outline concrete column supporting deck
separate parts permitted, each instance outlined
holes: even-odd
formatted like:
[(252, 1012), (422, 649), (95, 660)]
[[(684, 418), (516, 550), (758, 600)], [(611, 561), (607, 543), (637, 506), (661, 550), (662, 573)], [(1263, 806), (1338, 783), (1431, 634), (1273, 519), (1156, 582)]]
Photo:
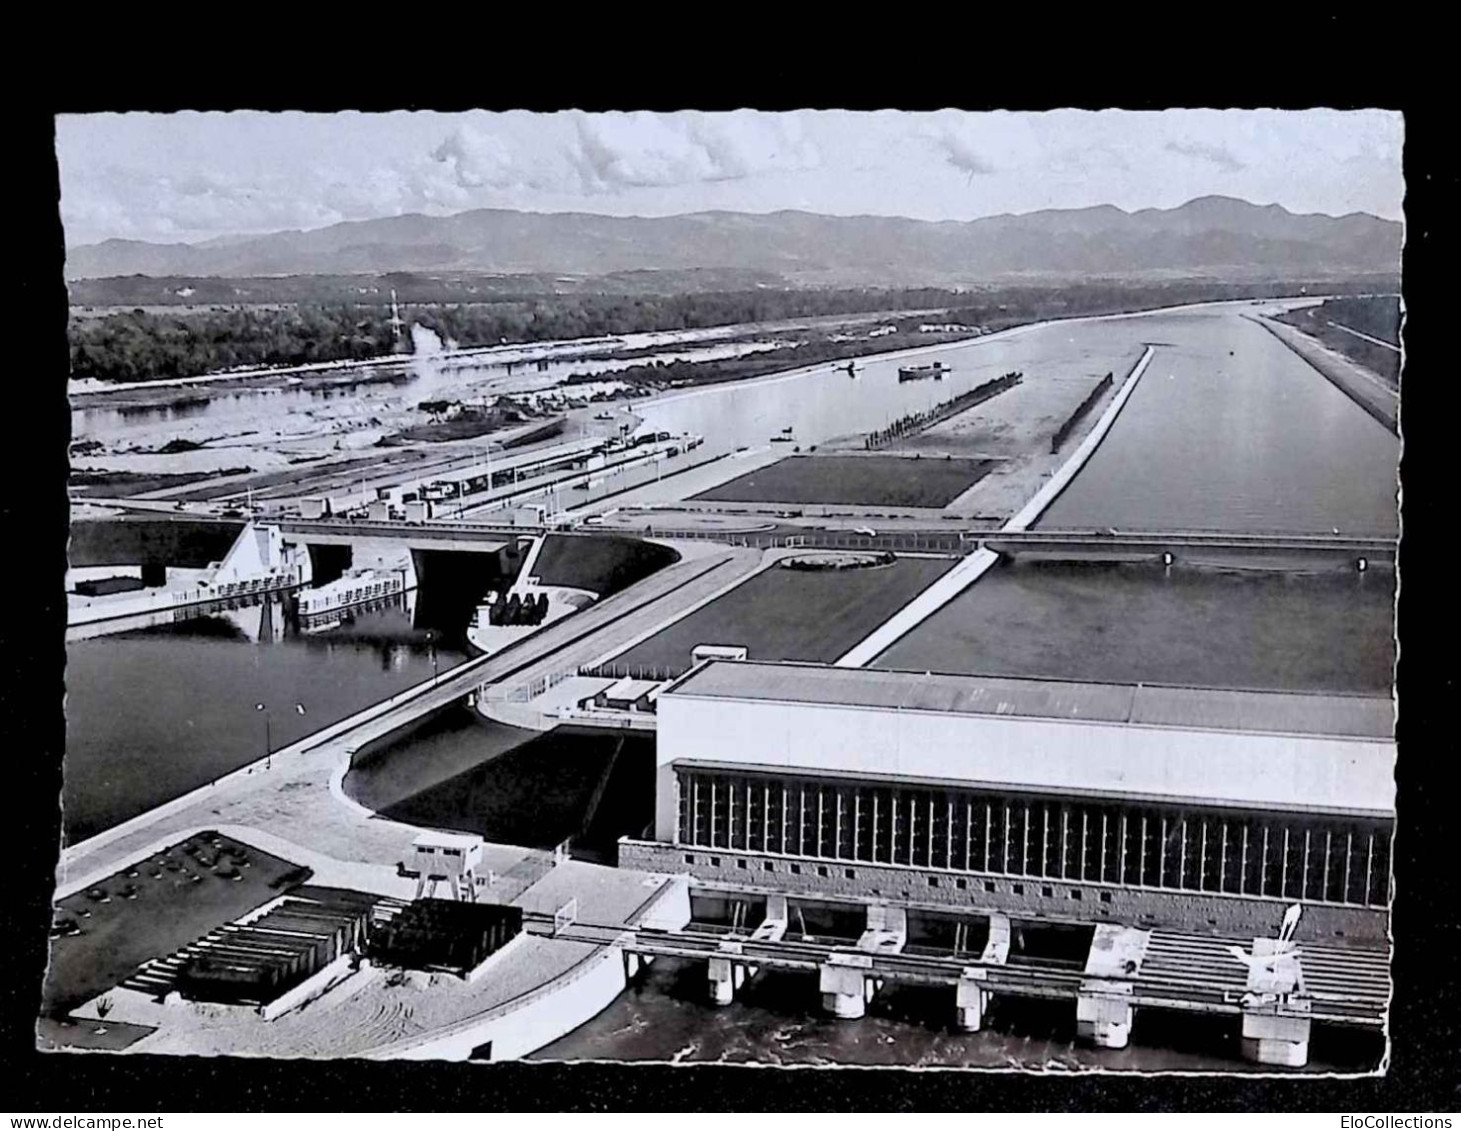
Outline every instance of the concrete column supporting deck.
[(1299, 952), (1286, 942), (1271, 938), (1257, 938), (1254, 942), (1243, 1006), (1241, 1047), (1244, 1058), (1261, 1064), (1286, 1067), (1302, 1067), (1307, 1063), (1311, 1025), (1309, 999), (1304, 995), (1303, 978)]
[(1130, 979), (1139, 973), (1150, 939), (1151, 932), (1114, 924), (1100, 924), (1095, 929), (1077, 1002), (1077, 1028), (1079, 1036), (1101, 1047), (1124, 1048), (1129, 1041), (1134, 1012), (1130, 1001), (1132, 986)]
[(725, 941), (720, 944), (719, 953), (708, 960), (708, 978), (711, 1003), (722, 1006), (732, 1004), (736, 992), (746, 982), (747, 968), (738, 958), (742, 951), (742, 943), (735, 941)]
[(1081, 983), (1077, 1004), (1077, 1036), (1100, 1047), (1118, 1049), (1125, 1048), (1129, 1042), (1134, 1013), (1130, 998), (1132, 987), (1130, 983), (1088, 979)]
[(1260, 1064), (1296, 1068), (1305, 1066), (1308, 1060), (1311, 1020), (1307, 1015), (1309, 1002), (1301, 1000), (1289, 1002), (1284, 1013), (1276, 1006), (1244, 1009), (1241, 1038), (1242, 1055), (1247, 1059)]
[(966, 967), (962, 972), (956, 990), (956, 1026), (967, 1033), (981, 1030), (983, 1016), (989, 1000), (989, 993), (985, 986), (988, 971), (979, 967)]
[(857, 1019), (863, 1017), (873, 990), (868, 974), (872, 964), (872, 955), (858, 953), (834, 953), (819, 968), (819, 985), (824, 1009), (833, 1016), (843, 1019)]
[(996, 913), (989, 916), (988, 936), (980, 958), (981, 966), (964, 968), (956, 988), (956, 1025), (967, 1032), (979, 1031), (982, 1027), (983, 1016), (988, 1007), (991, 995), (986, 986), (989, 966), (1003, 966), (1007, 962), (1011, 933), (1008, 916)]
[(1007, 963), (1011, 937), (1011, 925), (1008, 916), (993, 912), (989, 917), (988, 937), (980, 960), (983, 965), (1003, 965)]
[[(708, 961), (708, 974), (711, 999), (717, 1005), (727, 1005), (750, 978), (755, 976), (759, 968), (732, 957), (743, 953), (743, 943), (736, 938), (720, 942), (718, 955)], [(766, 916), (749, 937), (757, 943), (778, 942), (784, 937), (788, 924), (787, 900), (785, 895), (768, 895)]]

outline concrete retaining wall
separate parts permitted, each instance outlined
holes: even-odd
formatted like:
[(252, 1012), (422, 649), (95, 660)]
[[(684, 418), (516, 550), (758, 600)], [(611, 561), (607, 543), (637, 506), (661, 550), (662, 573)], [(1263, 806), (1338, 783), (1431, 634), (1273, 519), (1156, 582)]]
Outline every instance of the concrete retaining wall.
[[(628, 985), (632, 969), (638, 969), (639, 958), (625, 954), (617, 945), (598, 948), (561, 975), (474, 1019), (407, 1045), (397, 1044), (371, 1054), (373, 1058), (467, 1060), (475, 1051), (491, 1041), (491, 1061), (519, 1059), (575, 1030), (609, 1005)], [(629, 926), (681, 930), (690, 919), (689, 885), (682, 877), (672, 877), (625, 919)]]
[(394, 1046), (369, 1054), (371, 1059), (445, 1060), (462, 1061), (490, 1042), (492, 1061), (520, 1059), (576, 1029), (607, 1007), (628, 984), (625, 956), (617, 946), (598, 949), (557, 978), (522, 995), (475, 1020), (434, 1035), (406, 1047)]
[(878, 450), (926, 430), (968, 410), (1019, 384), (1023, 379), (1021, 373), (1013, 372), (985, 382), (973, 389), (938, 405), (926, 412), (910, 414), (895, 422), (888, 428), (867, 434), (864, 440), (865, 450)]
[(257, 1013), (266, 1021), (274, 1019), (322, 995), (351, 975), (354, 955), (347, 951), (318, 971), (304, 982), (260, 1007)]
[(1060, 426), (1052, 437), (1051, 450), (1052, 454), (1059, 450), (1076, 426), (1113, 384), (1113, 373), (1109, 373), (1095, 386), (1091, 392)]

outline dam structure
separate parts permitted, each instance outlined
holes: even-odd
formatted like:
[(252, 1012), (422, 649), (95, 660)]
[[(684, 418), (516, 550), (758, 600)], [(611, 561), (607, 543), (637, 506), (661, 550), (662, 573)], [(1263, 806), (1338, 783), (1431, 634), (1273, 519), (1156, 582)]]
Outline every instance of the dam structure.
[[(1245, 1055), (1266, 1064), (1302, 1065), (1312, 1023), (1381, 1027), (1388, 994), (1388, 913), (1394, 810), (1392, 705), (1385, 697), (1306, 695), (954, 676), (714, 659), (693, 669), (657, 695), (656, 811), (654, 839), (622, 843), (620, 862), (644, 870), (689, 873), (698, 886), (757, 907), (799, 902), (866, 909), (866, 935), (829, 948), (817, 965), (836, 1015), (860, 1015), (864, 1000), (884, 981), (925, 976), (893, 961), (909, 942), (909, 918), (941, 922), (949, 938), (988, 938), (982, 952), (960, 942), (942, 958), (966, 1025), (974, 1026), (989, 993), (1060, 994), (1070, 999), (1086, 1036), (1103, 1047), (1124, 1047), (1141, 1003), (1200, 1011), (1219, 1007), (1242, 1017)], [(1302, 907), (1298, 954), (1266, 992), (1249, 988), (1249, 967), (1225, 953), (1232, 945), (1271, 955), (1287, 912)], [(1042, 935), (1084, 938), (1087, 952), (1017, 984), (1008, 968), (1010, 931), (1035, 953)], [(758, 964), (734, 934), (709, 961), (714, 994), (729, 1001), (735, 968)], [(1186, 948), (1193, 957), (1181, 978), (1157, 977), (1162, 951)], [(752, 932), (744, 945), (772, 955), (775, 940)]]

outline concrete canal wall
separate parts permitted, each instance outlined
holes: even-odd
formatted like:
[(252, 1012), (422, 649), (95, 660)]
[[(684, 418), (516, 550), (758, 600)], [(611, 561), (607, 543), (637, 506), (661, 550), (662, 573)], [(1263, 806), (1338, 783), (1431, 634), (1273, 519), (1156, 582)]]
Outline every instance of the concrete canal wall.
[(537, 987), (471, 1021), (406, 1045), (394, 1045), (365, 1054), (369, 1059), (442, 1060), (461, 1061), (472, 1059), (499, 1061), (519, 1059), (570, 1033), (607, 1007), (628, 986), (625, 956), (617, 947), (591, 948), (587, 956), (558, 977)]
[[(610, 1005), (626, 987), (646, 960), (612, 945), (539, 938), (532, 940), (541, 947), (580, 947), (586, 954), (561, 974), (478, 1016), (439, 1031), (377, 1049), (365, 1054), (372, 1059), (444, 1060), (517, 1060), (571, 1033)], [(645, 902), (625, 919), (626, 931), (638, 926), (669, 930), (682, 930), (691, 918), (688, 877), (674, 875), (662, 882)]]
[(1061, 425), (1053, 435), (1051, 443), (1051, 453), (1056, 453), (1079, 423), (1084, 418), (1113, 383), (1113, 373), (1109, 373), (1095, 386), (1091, 392)]
[[(861, 667), (873, 661), (876, 657), (983, 576), (999, 559), (999, 555), (983, 548), (967, 557), (836, 662), (839, 667)], [(1081, 470), (1109, 431), (1154, 356), (1154, 347), (1148, 345), (1143, 354), (1087, 437), (1066, 462), (1002, 528), (1004, 532), (1023, 531), (1029, 528)]]
[(1266, 318), (1249, 316), (1321, 374), (1370, 416), (1398, 436), (1399, 395), (1379, 378), (1370, 374), (1354, 363), (1328, 350), (1298, 330)]

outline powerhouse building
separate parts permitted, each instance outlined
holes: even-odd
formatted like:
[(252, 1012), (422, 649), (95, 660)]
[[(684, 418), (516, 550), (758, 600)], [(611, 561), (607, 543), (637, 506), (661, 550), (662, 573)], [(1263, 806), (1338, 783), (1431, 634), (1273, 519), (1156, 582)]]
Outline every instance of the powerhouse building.
[(621, 865), (689, 874), (705, 885), (918, 906), (965, 908), (1087, 923), (1094, 921), (1260, 936), (1274, 933), (1288, 906), (1304, 904), (1302, 936), (1386, 947), (1394, 808), (1393, 703), (1388, 697), (1247, 691), (966, 676), (713, 659), (694, 668), (659, 694), (654, 839), (621, 843)]

